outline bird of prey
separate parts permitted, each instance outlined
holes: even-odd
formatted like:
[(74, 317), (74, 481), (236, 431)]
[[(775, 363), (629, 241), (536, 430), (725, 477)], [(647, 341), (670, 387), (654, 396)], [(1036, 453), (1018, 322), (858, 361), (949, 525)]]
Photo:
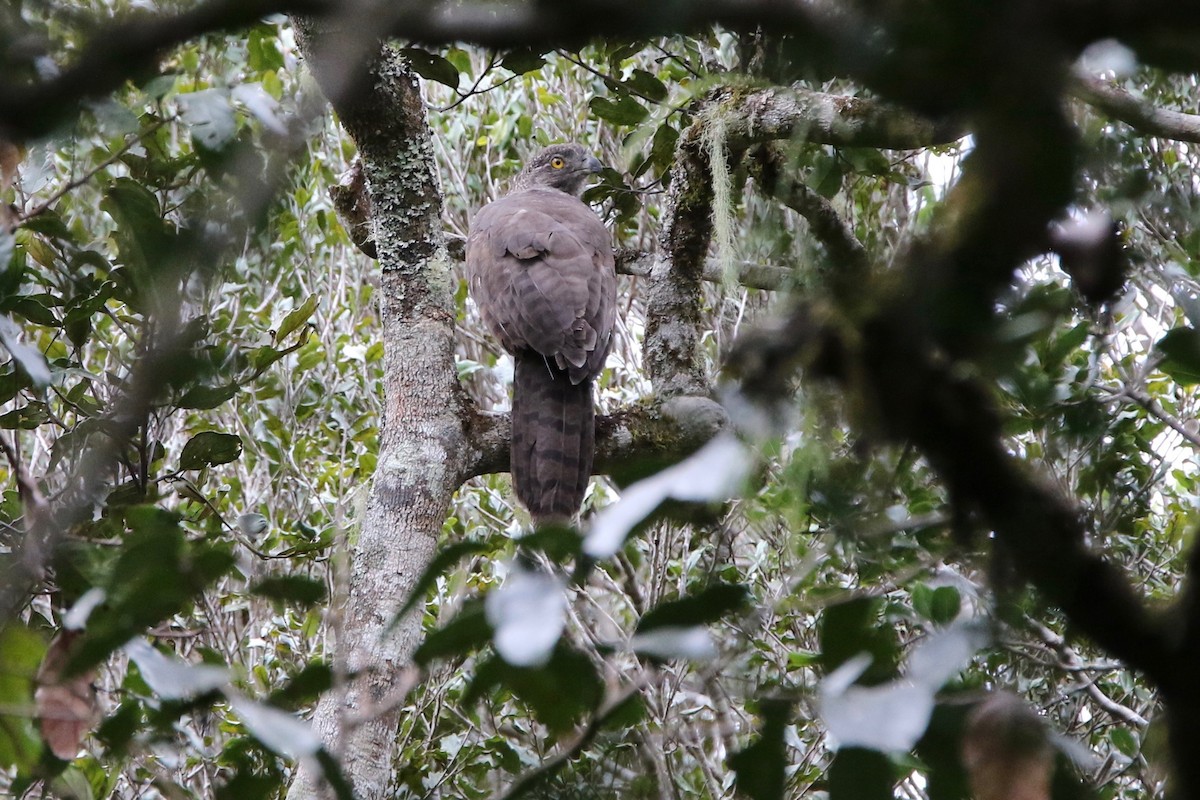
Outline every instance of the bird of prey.
[(586, 181), (603, 166), (578, 143), (547, 146), (531, 158), (515, 179), (508, 193), (482, 208), (472, 220), (466, 246), (466, 265), (470, 291), (490, 331), (515, 361), (510, 472), (517, 495), (537, 524), (569, 522), (579, 510), (591, 471), (594, 448), (593, 382), (602, 370), (611, 345), (615, 311), (616, 280), (611, 238), (602, 221), (579, 197)]

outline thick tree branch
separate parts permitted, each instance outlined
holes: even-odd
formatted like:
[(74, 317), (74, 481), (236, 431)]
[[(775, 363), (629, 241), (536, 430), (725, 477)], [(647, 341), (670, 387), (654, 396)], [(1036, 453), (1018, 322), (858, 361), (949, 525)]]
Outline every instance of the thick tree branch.
[[(849, 13), (830, 14), (822, 4), (765, 0), (710, 0), (662, 5), (631, 0), (586, 0), (513, 3), (363, 2), (359, 0), (209, 0), (177, 15), (140, 14), (99, 26), (77, 57), (56, 76), (44, 80), (0, 79), (0, 135), (17, 141), (46, 134), (64, 119), (72, 118), (83, 100), (102, 96), (154, 68), (155, 59), (167, 49), (209, 33), (246, 27), (275, 12), (337, 17), (351, 36), (342, 38), (350, 54), (370, 54), (376, 41), (390, 36), (434, 44), (468, 42), (491, 47), (557, 48), (579, 46), (598, 38), (640, 38), (701, 31), (716, 25), (735, 31), (769, 30), (796, 35), (813, 43), (811, 50), (835, 61), (844, 71), (922, 105), (956, 104), (957, 93), (928, 91), (922, 79), (943, 67), (938, 63), (908, 65), (896, 54), (907, 50), (900, 43), (927, 49), (926, 40), (876, 40), (879, 26), (897, 26), (895, 19), (856, 19)], [(1060, 0), (1043, 8), (1041, 23), (1055, 28), (1060, 40), (1080, 48), (1097, 39), (1117, 37), (1133, 42), (1142, 58), (1178, 69), (1198, 67), (1200, 53), (1176, 45), (1200, 33), (1200, 10), (1168, 0)], [(924, 36), (942, 27), (909, 22), (905, 30)], [(976, 55), (981, 68), (996, 68), (989, 53)], [(909, 14), (906, 5), (896, 12)]]
[(862, 291), (870, 296), (864, 303), (836, 314), (811, 306), (797, 306), (770, 330), (740, 343), (729, 361), (747, 393), (773, 403), (798, 365), (841, 381), (850, 396), (849, 406), (865, 416), (861, 423), (898, 440), (914, 443), (940, 475), (959, 509), (980, 515), (996, 534), (996, 544), (1043, 594), (1065, 611), (1073, 626), (1165, 688), (1178, 685), (1176, 660), (1163, 621), (1150, 613), (1118, 569), (1089, 550), (1078, 510), (1028, 471), (1006, 448), (1000, 419), (984, 386), (970, 375), (969, 359), (988, 341), (994, 318), (993, 299), (1025, 257), (1040, 248), (1047, 226), (1070, 196), (1074, 142), (1060, 109), (1054, 71), (1037, 60), (1061, 63), (1052, 50), (1033, 47), (1012, 56), (1030, 60), (997, 69), (996, 76), (1044, 74), (1042, 82), (1023, 96), (1020, 109), (1004, 100), (1003, 85), (977, 85), (973, 91), (996, 101), (975, 119), (977, 145), (930, 233), (905, 255), (901, 269), (882, 274)]
[[(675, 396), (662, 403), (646, 403), (625, 407), (610, 414), (597, 417), (594, 472), (608, 474), (621, 484), (651, 474), (693, 452), (709, 440), (727, 424), (727, 417), (721, 405), (706, 397)], [(508, 414), (492, 414), (476, 411), (468, 417), (467, 432), (475, 456), (464, 465), (464, 471), (459, 477), (463, 481), (479, 475), (508, 471), (511, 419)]]
[(702, 395), (710, 391), (700, 355), (701, 289), (705, 262), (712, 233), (713, 182), (702, 141), (705, 131), (702, 119), (681, 133), (676, 149), (667, 202), (666, 221), (659, 235), (660, 258), (651, 269), (642, 359), (657, 396)]
[(797, 305), (777, 326), (738, 345), (729, 362), (748, 393), (773, 402), (789, 370), (806, 366), (814, 375), (836, 376), (857, 399), (852, 405), (873, 410), (876, 420), (894, 438), (915, 443), (943, 478), (960, 507), (977, 510), (1025, 576), (1068, 615), (1070, 622), (1112, 653), (1159, 682), (1170, 680), (1170, 657), (1162, 622), (1149, 614), (1119, 571), (1087, 548), (1079, 511), (1029, 472), (1004, 446), (1000, 422), (983, 387), (935, 353), (923, 348), (901, 315), (881, 314), (852, 335), (862, 339), (852, 344), (817, 306)]
[(730, 149), (738, 151), (763, 142), (793, 139), (820, 144), (898, 149), (913, 149), (956, 141), (968, 132), (960, 121), (932, 120), (883, 101), (814, 91), (796, 85), (791, 87), (773, 87), (747, 93), (731, 87), (722, 90), (710, 99), (726, 117), (726, 133)]
[[(750, 288), (766, 290), (777, 290), (785, 288), (794, 271), (782, 266), (744, 261), (733, 264), (736, 271), (735, 279), (738, 284)], [(652, 273), (657, 257), (652, 251), (623, 250), (616, 253), (616, 268), (618, 273), (639, 277), (648, 278)], [(707, 282), (721, 283), (729, 279), (722, 263), (718, 259), (709, 257), (705, 259), (700, 277)]]
[[(668, 199), (666, 222), (660, 234), (661, 259), (651, 267), (644, 363), (659, 396), (696, 395), (706, 392), (706, 382), (699, 356), (700, 290), (714, 227), (714, 184), (718, 178), (712, 159), (739, 160), (744, 150), (753, 144), (784, 138), (798, 138), (848, 146), (913, 147), (954, 140), (963, 133), (958, 125), (933, 123), (885, 104), (797, 89), (776, 88), (746, 93), (735, 87), (721, 87), (704, 99), (696, 110), (696, 122), (682, 133), (677, 144)], [(783, 165), (769, 159), (758, 165), (757, 176), (813, 220), (815, 231), (852, 274), (845, 276), (846, 283), (856, 285), (866, 263), (862, 249), (825, 201), (778, 178)]]
[(1138, 98), (1121, 88), (1095, 77), (1077, 72), (1072, 77), (1069, 88), (1073, 94), (1103, 114), (1125, 123), (1144, 134), (1180, 141), (1200, 143), (1200, 116), (1161, 108)]

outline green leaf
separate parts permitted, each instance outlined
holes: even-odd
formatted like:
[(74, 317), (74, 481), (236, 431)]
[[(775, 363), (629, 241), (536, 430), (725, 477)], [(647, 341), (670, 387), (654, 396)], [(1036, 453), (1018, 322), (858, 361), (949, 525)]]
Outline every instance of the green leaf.
[(265, 72), (282, 69), (284, 65), (284, 58), (278, 46), (278, 31), (274, 25), (260, 25), (250, 31), (247, 43), (248, 62), (251, 69), (257, 72)]
[(414, 71), (423, 78), (441, 83), (453, 89), (457, 89), (459, 84), (459, 71), (449, 60), (443, 57), (418, 48), (409, 47), (400, 50)]
[(636, 630), (639, 634), (663, 626), (692, 626), (709, 624), (745, 607), (748, 599), (748, 593), (745, 586), (738, 584), (716, 584), (695, 595), (662, 603), (646, 612), (638, 623)]
[(926, 619), (932, 619), (932, 605), (933, 589), (924, 583), (918, 583), (913, 586), (910, 591), (910, 596), (913, 607), (917, 614)]
[(7, 769), (16, 768), (22, 772), (30, 772), (38, 762), (42, 748), (40, 737), (35, 733), (32, 715), (15, 711), (32, 709), (34, 705), (35, 677), (47, 646), (36, 633), (15, 622), (10, 622), (0, 633), (0, 707), (5, 710), (0, 716), (0, 767)]
[(894, 677), (899, 653), (893, 626), (881, 623), (880, 616), (883, 604), (879, 598), (857, 598), (847, 602), (827, 607), (822, 614), (819, 629), (821, 648), (821, 665), (827, 673), (834, 670), (848, 659), (862, 652), (870, 654), (874, 660), (859, 681), (867, 686)]
[(546, 63), (545, 59), (541, 53), (531, 48), (521, 48), (507, 52), (501, 61), (499, 66), (518, 74), (523, 74), (541, 69)]
[(89, 340), (93, 327), (93, 311), (85, 307), (77, 307), (69, 310), (63, 318), (63, 328), (70, 342), (77, 348), (82, 347)]
[(465, 703), (473, 702), (494, 686), (501, 686), (530, 706), (538, 720), (554, 732), (558, 733), (570, 730), (583, 717), (597, 708), (603, 696), (603, 683), (590, 659), (584, 654), (570, 648), (560, 641), (547, 665), (537, 668), (513, 667), (499, 658), (492, 658), (480, 665), (464, 699)]
[(187, 391), (177, 402), (178, 407), (184, 409), (207, 410), (222, 405), (236, 395), (241, 387), (236, 383), (223, 386), (197, 386)]
[(938, 624), (945, 624), (954, 620), (958, 615), (961, 605), (961, 598), (957, 589), (951, 586), (942, 586), (935, 589), (923, 584), (916, 584), (911, 591), (911, 597), (914, 610), (922, 617)]
[(839, 192), (841, 188), (844, 171), (842, 163), (836, 156), (825, 153), (819, 153), (814, 160), (814, 167), (808, 178), (807, 182), (817, 193), (826, 198), (831, 198)]
[(282, 342), (292, 333), (305, 324), (312, 315), (317, 307), (319, 299), (318, 295), (312, 295), (300, 306), (289, 312), (284, 318), (273, 335), (273, 341), (277, 343)]
[(644, 166), (653, 165), (656, 177), (662, 177), (673, 163), (675, 150), (679, 135), (678, 131), (668, 123), (664, 123), (656, 130), (652, 140), (650, 153), (646, 163), (640, 171), (644, 173)]
[(50, 419), (49, 409), (45, 403), (40, 401), (33, 401), (19, 408), (0, 415), (0, 429), (12, 429), (31, 430), (41, 425)]
[[(6, 372), (0, 373), (0, 403), (6, 403), (13, 399), (21, 389), (26, 388), (30, 385), (28, 377), (23, 370), (19, 370), (10, 368)], [(14, 364), (11, 360), (8, 365)]]
[(667, 98), (668, 94), (667, 87), (654, 75), (642, 69), (635, 69), (629, 79), (622, 83), (641, 96), (653, 102), (661, 102)]
[(536, 551), (544, 554), (557, 563), (562, 563), (569, 559), (575, 559), (580, 555), (582, 540), (578, 531), (568, 525), (552, 524), (540, 525), (534, 532), (517, 539), (517, 544), (523, 552)]
[(1180, 327), (1169, 331), (1155, 346), (1166, 356), (1165, 360), (1159, 365), (1159, 369), (1174, 379), (1179, 385), (1188, 386), (1200, 383), (1200, 332), (1190, 327)]
[(315, 759), (320, 766), (323, 779), (332, 791), (336, 800), (356, 800), (356, 796), (349, 782), (342, 773), (340, 762), (323, 747), (315, 756)]
[(1128, 728), (1120, 727), (1113, 727), (1109, 733), (1110, 740), (1115, 748), (1123, 755), (1129, 758), (1136, 758), (1140, 749), (1139, 744), (1135, 736)]
[(880, 150), (874, 148), (860, 147), (848, 147), (841, 150), (842, 155), (856, 172), (873, 175), (883, 175), (888, 173), (891, 168), (889, 161)]
[(117, 224), (116, 238), (123, 263), (143, 274), (160, 266), (163, 259), (167, 256), (170, 238), (170, 230), (164, 221), (158, 200), (149, 190), (131, 178), (118, 178), (108, 189), (100, 204), (101, 209), (113, 217)]
[(251, 351), (248, 356), (248, 361), (250, 365), (256, 372), (260, 372), (264, 370), (272, 364), (284, 357), (287, 353), (269, 346), (261, 346)]
[(215, 432), (201, 432), (192, 437), (184, 446), (180, 455), (179, 466), (181, 470), (199, 469), (204, 467), (228, 463), (241, 457), (243, 446), (242, 439), (238, 435)]
[(267, 800), (278, 796), (282, 780), (280, 775), (266, 775), (257, 773), (248, 768), (239, 769), (224, 783), (216, 788), (214, 794), (214, 800)]
[(35, 232), (47, 237), (68, 242), (73, 242), (74, 238), (66, 224), (58, 213), (52, 209), (47, 209), (41, 213), (29, 218), (22, 222), (21, 229)]
[(107, 596), (106, 602), (94, 610), (79, 645), (66, 670), (67, 675), (76, 674), (99, 663), (132, 638), (186, 608), (197, 594), (228, 572), (235, 562), (227, 542), (190, 542), (184, 537), (178, 515), (153, 506), (144, 505), (127, 508), (124, 512), (128, 529), (123, 548), (102, 586)]
[(729, 756), (728, 762), (735, 775), (735, 784), (738, 791), (754, 800), (783, 800), (785, 784), (785, 771), (787, 766), (785, 736), (787, 721), (790, 715), (792, 702), (780, 699), (764, 699), (759, 702), (759, 713), (763, 721), (758, 738), (746, 748)]
[(829, 800), (892, 800), (894, 779), (891, 766), (886, 755), (876, 751), (857, 748), (843, 748), (838, 751), (829, 769)]
[(116, 756), (124, 755), (137, 733), (142, 728), (143, 720), (141, 705), (133, 700), (126, 700), (97, 729), (96, 735), (110, 753)]
[(1058, 367), (1067, 357), (1078, 349), (1087, 339), (1091, 332), (1092, 322), (1085, 320), (1053, 340), (1041, 361), (1044, 368), (1049, 369)]
[(820, 654), (806, 651), (793, 651), (788, 654), (787, 659), (787, 666), (789, 670), (800, 669), (807, 669), (819, 664), (820, 660)]
[(305, 607), (323, 603), (327, 598), (327, 591), (324, 582), (300, 575), (275, 575), (262, 578), (252, 585), (250, 589), (251, 594), (284, 603), (300, 605)]
[(916, 746), (916, 755), (928, 767), (927, 776), (929, 800), (967, 800), (971, 797), (966, 773), (961, 762), (962, 734), (966, 718), (972, 707), (956, 699), (935, 706), (929, 725)]
[(40, 295), (36, 297), (28, 296), (17, 298), (10, 304), (6, 304), (8, 309), (23, 317), (30, 322), (51, 327), (56, 327), (61, 323), (46, 303), (53, 300), (49, 295)]
[(941, 586), (933, 590), (931, 602), (929, 619), (938, 624), (947, 624), (957, 618), (961, 607), (961, 598), (957, 589), (951, 586)]
[(628, 126), (633, 126), (641, 123), (649, 114), (648, 110), (631, 97), (624, 96), (615, 101), (605, 97), (593, 97), (588, 106), (595, 115), (614, 124)]
[(486, 619), (482, 600), (473, 597), (465, 603), (455, 618), (441, 628), (429, 634), (415, 652), (413, 658), (415, 663), (422, 666), (437, 658), (465, 655), (486, 645), (490, 639), (492, 630)]
[(333, 671), (329, 665), (320, 661), (314, 661), (290, 679), (287, 684), (271, 693), (268, 699), (269, 704), (285, 708), (296, 709), (314, 701), (322, 694), (332, 688), (334, 680)]

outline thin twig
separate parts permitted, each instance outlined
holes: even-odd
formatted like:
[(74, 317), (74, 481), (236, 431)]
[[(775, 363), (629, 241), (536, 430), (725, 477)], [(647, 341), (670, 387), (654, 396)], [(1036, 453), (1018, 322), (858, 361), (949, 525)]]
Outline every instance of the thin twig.
[(102, 171), (118, 161), (146, 135), (155, 131), (174, 119), (174, 117), (168, 117), (157, 121), (143, 130), (130, 136), (127, 141), (110, 156), (80, 176), (69, 181), (32, 209), (17, 216), (17, 220), (23, 223), (46, 212), (59, 200), (70, 192), (86, 183)]

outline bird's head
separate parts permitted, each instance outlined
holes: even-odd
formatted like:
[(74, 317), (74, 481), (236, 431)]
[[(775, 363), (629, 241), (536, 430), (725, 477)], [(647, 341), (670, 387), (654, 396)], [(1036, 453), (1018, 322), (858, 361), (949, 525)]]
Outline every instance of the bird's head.
[(586, 181), (590, 176), (600, 172), (603, 167), (600, 161), (578, 143), (552, 145), (543, 149), (533, 156), (514, 181), (513, 191), (538, 186), (554, 188), (578, 197), (582, 192)]

